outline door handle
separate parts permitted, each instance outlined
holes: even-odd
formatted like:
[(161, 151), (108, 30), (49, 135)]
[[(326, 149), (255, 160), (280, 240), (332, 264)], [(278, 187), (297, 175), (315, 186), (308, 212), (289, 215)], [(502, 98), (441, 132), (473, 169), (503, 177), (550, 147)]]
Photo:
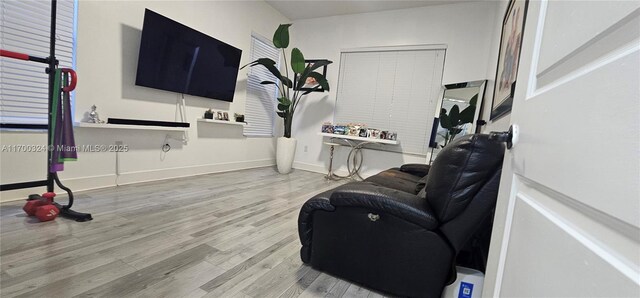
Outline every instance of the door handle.
[(518, 142), (519, 138), (519, 128), (517, 124), (514, 124), (510, 125), (509, 130), (505, 132), (491, 132), (489, 137), (492, 141), (493, 140), (506, 143), (507, 149), (510, 149)]

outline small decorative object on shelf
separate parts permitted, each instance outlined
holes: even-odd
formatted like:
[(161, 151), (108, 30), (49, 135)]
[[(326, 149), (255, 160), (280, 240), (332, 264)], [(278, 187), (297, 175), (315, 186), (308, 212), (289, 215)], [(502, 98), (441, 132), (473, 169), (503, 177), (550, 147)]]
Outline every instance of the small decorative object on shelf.
[(390, 132), (386, 131), (381, 131), (380, 134), (379, 138), (382, 139), (386, 139), (387, 135)]
[(356, 124), (350, 123), (348, 126), (348, 135), (353, 136), (357, 136), (359, 135), (359, 131), (361, 126), (360, 124)]
[(334, 127), (331, 122), (326, 122), (322, 124), (322, 128), (321, 131), (324, 133), (334, 133)]
[(397, 133), (395, 132), (387, 132), (386, 137), (387, 140), (395, 140), (393, 141), (397, 140)]
[(96, 105), (92, 105), (91, 108), (91, 112), (89, 112), (89, 118), (87, 122), (92, 123), (105, 123), (105, 121), (101, 120), (100, 121), (99, 115), (96, 111), (97, 108)]
[(214, 117), (214, 111), (210, 110), (212, 109), (207, 109), (209, 110), (205, 111), (204, 115), (204, 119), (213, 119)]
[(380, 139), (380, 130), (372, 128), (369, 128), (369, 132), (368, 130), (369, 136), (367, 137), (375, 139)]
[(347, 126), (339, 124), (334, 126), (334, 134), (345, 135), (347, 134)]
[(224, 120), (224, 116), (222, 112), (220, 111), (218, 111), (215, 116), (215, 120)]
[(223, 112), (223, 119), (221, 120), (229, 121), (229, 117), (228, 112)]
[(234, 112), (235, 121), (238, 122), (244, 122), (244, 118), (245, 116), (241, 114), (235, 113)]

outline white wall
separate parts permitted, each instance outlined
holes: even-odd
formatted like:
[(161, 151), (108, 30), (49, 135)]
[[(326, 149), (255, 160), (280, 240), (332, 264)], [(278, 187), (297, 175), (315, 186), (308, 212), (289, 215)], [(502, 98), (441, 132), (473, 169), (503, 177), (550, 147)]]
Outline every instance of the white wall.
[[(488, 69), (493, 68), (495, 64), (489, 61), (493, 54), (492, 43), (497, 16), (497, 5), (492, 1), (454, 4), (402, 10), (312, 19), (296, 21), (292, 27), (292, 45), (301, 49), (306, 58), (326, 58), (335, 62), (328, 69), (328, 79), (333, 88), (331, 92), (322, 94), (313, 94), (309, 96), (294, 120), (293, 136), (299, 139), (294, 167), (323, 173), (328, 166), (328, 149), (317, 134), (323, 122), (333, 120), (333, 112), (335, 105), (340, 53), (341, 49), (381, 46), (414, 45), (421, 44), (446, 44), (447, 48), (443, 78), (443, 84), (480, 80), (489, 78)], [(365, 161), (362, 171), (366, 176), (403, 163), (416, 162), (423, 163), (427, 160), (425, 156), (412, 155), (370, 150), (365, 150), (364, 155)], [(346, 149), (340, 148), (334, 158), (335, 163), (342, 165), (341, 170), (345, 170)]]
[[(97, 107), (102, 119), (109, 117), (174, 121), (178, 94), (142, 87), (134, 86), (138, 53), (144, 10), (148, 8), (243, 50), (242, 64), (249, 62), (250, 38), (252, 31), (270, 38), (278, 24), (289, 22), (286, 18), (262, 1), (80, 1), (78, 11), (77, 70), (79, 77), (75, 109), (76, 121), (80, 120), (94, 103)], [(191, 127), (188, 132), (190, 140), (187, 145), (171, 139), (172, 150), (163, 156), (161, 148), (167, 134), (159, 131), (75, 128), (77, 145), (112, 144), (119, 140), (130, 147), (129, 152), (119, 153), (120, 176), (116, 176), (116, 154), (112, 152), (92, 153), (80, 152), (78, 162), (69, 162), (61, 176), (66, 184), (75, 190), (80, 190), (129, 183), (275, 164), (274, 143), (272, 138), (244, 138), (240, 126), (204, 124), (195, 121), (208, 108), (243, 113), (245, 104), (246, 70), (239, 73), (234, 103), (230, 103), (186, 95), (187, 114)], [(1, 159), (0, 183), (11, 183), (44, 179), (46, 158), (44, 154), (10, 153), (2, 152)], [(1, 145), (22, 144), (45, 144), (45, 133), (4, 132), (0, 134)], [(1, 192), (1, 201), (25, 197), (27, 193), (42, 192), (43, 188)], [(181, 137), (181, 133), (170, 133), (175, 137)]]

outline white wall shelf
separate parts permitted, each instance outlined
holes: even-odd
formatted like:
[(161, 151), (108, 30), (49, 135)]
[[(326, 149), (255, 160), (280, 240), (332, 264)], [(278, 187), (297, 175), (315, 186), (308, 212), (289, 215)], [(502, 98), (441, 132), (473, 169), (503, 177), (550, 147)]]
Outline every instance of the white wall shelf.
[(398, 140), (394, 140), (378, 139), (362, 137), (345, 135), (326, 133), (319, 133), (317, 134), (326, 137), (344, 139), (354, 140), (359, 141), (375, 143), (380, 143), (384, 144), (397, 145), (400, 143)]
[(200, 122), (212, 123), (219, 124), (234, 125), (245, 126), (248, 124), (244, 122), (227, 121), (221, 120), (208, 119), (198, 118), (197, 121)]
[(124, 125), (118, 124), (96, 123), (81, 122), (74, 123), (74, 127), (87, 128), (113, 129), (143, 130), (169, 131), (173, 131), (184, 132), (189, 128), (183, 127), (168, 127), (160, 126), (138, 125)]

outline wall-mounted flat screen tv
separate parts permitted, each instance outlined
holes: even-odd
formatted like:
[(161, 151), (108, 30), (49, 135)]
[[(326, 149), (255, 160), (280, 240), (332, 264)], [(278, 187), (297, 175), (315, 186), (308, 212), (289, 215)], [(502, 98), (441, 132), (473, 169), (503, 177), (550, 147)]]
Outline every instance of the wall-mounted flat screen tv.
[(136, 85), (232, 102), (233, 100), (241, 55), (241, 50), (154, 12), (146, 8), (145, 13), (137, 68)]

